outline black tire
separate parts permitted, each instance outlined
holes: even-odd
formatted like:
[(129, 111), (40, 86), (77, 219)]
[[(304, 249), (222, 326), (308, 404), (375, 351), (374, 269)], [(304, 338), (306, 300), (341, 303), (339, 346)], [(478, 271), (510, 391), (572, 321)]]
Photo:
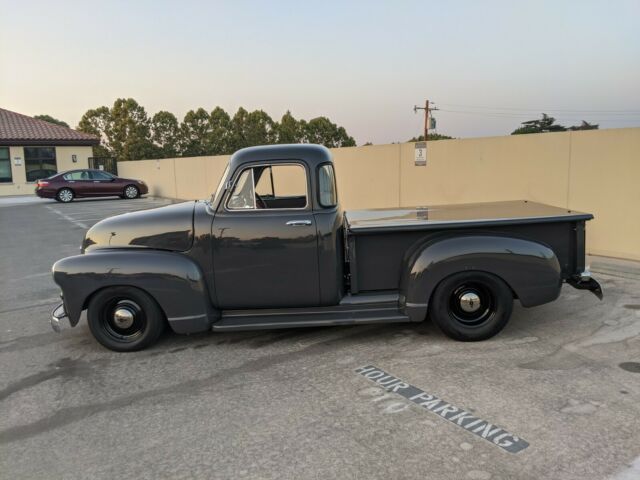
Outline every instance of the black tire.
[(461, 272), (448, 277), (439, 284), (432, 295), (429, 310), (430, 317), (447, 336), (456, 340), (465, 341), (481, 341), (492, 337), (499, 333), (506, 325), (511, 315), (513, 306), (513, 296), (510, 288), (503, 280), (496, 276), (485, 272)]
[(63, 203), (67, 203), (72, 202), (75, 196), (74, 192), (69, 188), (61, 188), (56, 194), (56, 200)]
[[(155, 300), (145, 292), (133, 287), (119, 286), (104, 289), (95, 294), (89, 304), (87, 317), (90, 330), (98, 342), (110, 350), (122, 352), (142, 350), (153, 344), (158, 340), (166, 325), (163, 312)], [(132, 313), (131, 325), (127, 327), (122, 311)], [(116, 311), (121, 312), (116, 320)]]
[(129, 199), (134, 199), (139, 197), (140, 193), (139, 192), (139, 188), (134, 185), (130, 184), (124, 187), (122, 198)]

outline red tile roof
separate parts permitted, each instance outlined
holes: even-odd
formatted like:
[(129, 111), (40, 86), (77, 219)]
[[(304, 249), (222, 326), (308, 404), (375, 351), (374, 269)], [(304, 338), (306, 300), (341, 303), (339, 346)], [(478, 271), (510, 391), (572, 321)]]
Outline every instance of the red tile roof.
[(62, 145), (97, 145), (99, 142), (99, 138), (93, 135), (81, 132), (65, 127), (0, 108), (0, 145), (47, 145), (51, 146)]

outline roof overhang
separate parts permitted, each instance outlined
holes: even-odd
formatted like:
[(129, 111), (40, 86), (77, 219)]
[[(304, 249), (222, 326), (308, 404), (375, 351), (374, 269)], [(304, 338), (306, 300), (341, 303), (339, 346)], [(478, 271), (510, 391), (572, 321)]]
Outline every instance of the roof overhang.
[(57, 140), (50, 140), (42, 139), (44, 140), (24, 139), (0, 139), (0, 146), (73, 146), (96, 146), (100, 143), (98, 139), (93, 140), (93, 139)]

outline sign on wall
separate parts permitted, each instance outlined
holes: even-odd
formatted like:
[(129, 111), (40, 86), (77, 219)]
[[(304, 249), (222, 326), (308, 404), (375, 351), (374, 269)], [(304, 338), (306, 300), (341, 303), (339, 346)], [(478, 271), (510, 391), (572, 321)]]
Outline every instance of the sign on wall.
[(22, 158), (20, 157), (14, 157), (14, 165), (17, 166), (22, 166)]
[(417, 166), (426, 166), (426, 159), (427, 153), (426, 142), (416, 142), (415, 145), (415, 154), (414, 152), (415, 164)]

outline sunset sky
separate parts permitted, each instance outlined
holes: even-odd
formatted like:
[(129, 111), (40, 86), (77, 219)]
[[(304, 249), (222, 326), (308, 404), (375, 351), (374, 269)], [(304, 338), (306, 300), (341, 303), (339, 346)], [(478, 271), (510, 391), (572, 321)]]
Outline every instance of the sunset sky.
[(150, 114), (167, 109), (181, 118), (188, 109), (203, 107), (210, 111), (219, 104), (232, 115), (238, 107), (264, 110), (277, 120), (289, 108), (298, 119), (325, 115), (345, 128), (359, 143), (405, 141), (421, 132), (423, 118), (411, 110), (429, 97), (441, 110), (436, 113), (439, 133), (462, 137), (509, 134), (521, 122), (548, 112), (568, 126), (583, 119), (600, 124), (601, 128), (640, 126), (640, 2), (636, 0), (582, 1), (454, 1), (322, 2), (276, 1), (183, 2), (141, 1), (129, 2), (21, 1), (0, 0), (3, 21), (0, 30), (0, 107), (30, 115), (49, 114), (75, 126), (86, 109), (112, 104), (117, 97), (134, 97)]

